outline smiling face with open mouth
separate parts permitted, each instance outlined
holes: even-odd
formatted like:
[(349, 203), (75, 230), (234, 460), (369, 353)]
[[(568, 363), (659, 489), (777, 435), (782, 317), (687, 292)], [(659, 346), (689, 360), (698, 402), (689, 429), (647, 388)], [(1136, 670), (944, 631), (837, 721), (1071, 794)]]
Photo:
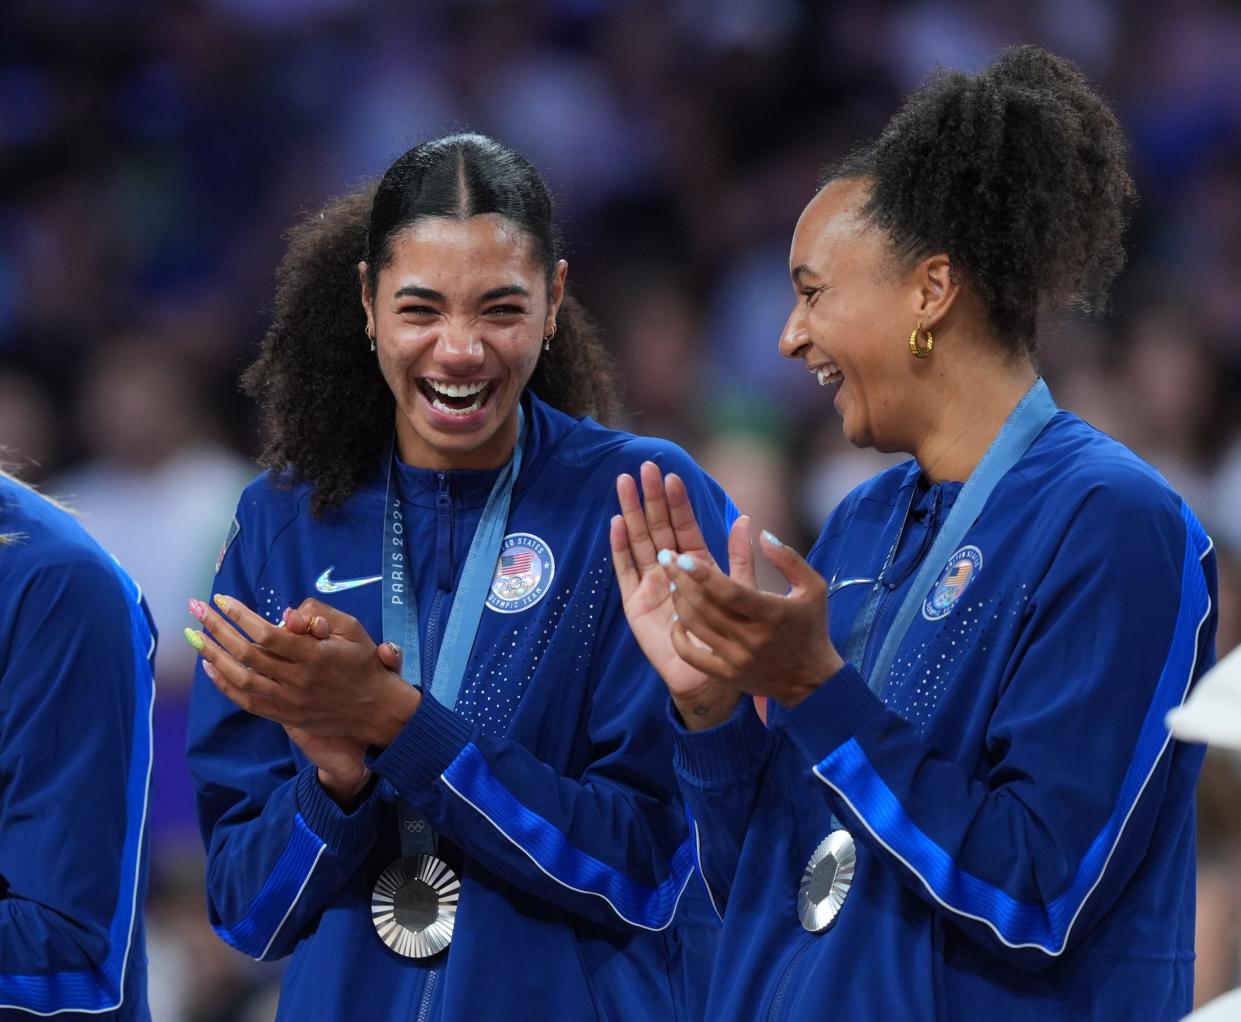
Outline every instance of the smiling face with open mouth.
[(529, 238), (508, 219), (495, 213), (463, 218), (434, 217), (420, 220), (393, 237), (390, 259), (378, 270), (373, 295), (368, 288), (365, 263), (360, 269), (369, 330), (376, 338), (378, 364), (395, 398), (397, 443), (401, 459), (412, 466), (441, 469), (497, 467), (509, 459), (516, 436), (518, 400), (535, 367), (545, 335), (550, 331), (563, 296), (566, 263), (557, 264), (550, 285), (545, 271), (533, 260)]
[(900, 271), (882, 232), (867, 223), (860, 212), (868, 196), (868, 182), (861, 179), (843, 179), (827, 184), (806, 207), (796, 227), (790, 253), (790, 273), (797, 296), (779, 344), (785, 357), (802, 359), (821, 386), (834, 386), (833, 404), (842, 417), (845, 437), (856, 446), (873, 446), (885, 451), (911, 450), (908, 432), (912, 409), (926, 391), (914, 376), (927, 367), (914, 365), (904, 340), (919, 317), (919, 290)]

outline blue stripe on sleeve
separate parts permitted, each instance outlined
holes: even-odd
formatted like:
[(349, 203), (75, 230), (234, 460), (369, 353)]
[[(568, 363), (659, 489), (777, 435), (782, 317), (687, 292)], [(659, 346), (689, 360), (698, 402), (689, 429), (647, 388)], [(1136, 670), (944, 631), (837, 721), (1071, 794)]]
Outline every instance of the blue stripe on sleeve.
[(68, 1012), (98, 1013), (115, 1010), (123, 1004), (125, 975), (139, 910), (137, 902), (143, 870), (143, 853), (152, 761), (152, 721), (154, 694), (152, 667), (156, 642), (142, 607), (140, 589), (118, 565), (116, 573), (130, 602), (131, 637), (135, 699), (126, 796), (127, 823), (121, 861), (117, 902), (109, 928), (109, 955), (98, 969), (40, 975), (0, 975), (0, 1009), (14, 1009), (45, 1016)]
[(812, 769), (817, 777), (836, 792), (880, 843), (916, 875), (934, 899), (949, 910), (987, 925), (1005, 945), (1014, 948), (1034, 948), (1056, 956), (1064, 951), (1074, 922), (1101, 879), (1128, 820), (1172, 737), (1162, 722), (1167, 712), (1183, 702), (1196, 669), (1199, 633), (1212, 608), (1200, 562), (1211, 550), (1211, 541), (1186, 505), (1181, 506), (1187, 534), (1180, 603), (1170, 648), (1113, 811), (1085, 854), (1070, 888), (1045, 906), (1019, 902), (1000, 889), (958, 867), (950, 854), (928, 837), (909, 816), (855, 740), (843, 744)]
[(299, 812), (295, 817), (289, 839), (244, 919), (232, 927), (214, 926), (215, 932), (227, 943), (253, 958), (261, 960), (266, 955), (285, 921), (296, 905), (326, 847), (326, 843), (314, 833)]
[(447, 787), (481, 814), (551, 879), (574, 891), (603, 898), (623, 921), (642, 929), (662, 930), (671, 923), (681, 896), (694, 870), (694, 857), (692, 835), (672, 855), (668, 878), (655, 887), (638, 884), (623, 874), (571, 845), (560, 830), (521, 804), (491, 773), (484, 756), (472, 742), (466, 745), (440, 777)]

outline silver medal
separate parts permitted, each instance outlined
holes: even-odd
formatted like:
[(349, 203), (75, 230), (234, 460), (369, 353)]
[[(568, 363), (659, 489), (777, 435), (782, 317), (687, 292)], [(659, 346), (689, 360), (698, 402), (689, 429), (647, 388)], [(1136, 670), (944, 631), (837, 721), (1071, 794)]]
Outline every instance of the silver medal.
[(851, 888), (856, 864), (856, 849), (851, 835), (842, 828), (830, 833), (816, 848), (806, 866), (801, 880), (797, 901), (798, 914), (804, 928), (811, 933), (822, 933), (833, 924)]
[(452, 938), (460, 885), (455, 873), (443, 862), (430, 854), (420, 854), (398, 860), (386, 868), (375, 884), (372, 899), (372, 919), (379, 936), (390, 949), (405, 957), (422, 958), (432, 956), (448, 946)]

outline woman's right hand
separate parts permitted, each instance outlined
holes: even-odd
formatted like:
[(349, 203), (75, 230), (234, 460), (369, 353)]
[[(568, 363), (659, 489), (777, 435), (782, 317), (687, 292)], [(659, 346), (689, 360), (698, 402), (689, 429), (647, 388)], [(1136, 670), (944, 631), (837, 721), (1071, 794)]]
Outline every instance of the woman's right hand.
[[(685, 553), (709, 563), (714, 563), (695, 517), (684, 482), (673, 473), (664, 478), (657, 465), (648, 461), (641, 466), (641, 494), (634, 479), (626, 473), (617, 478), (617, 491), (622, 513), (611, 520), (610, 539), (614, 566), (627, 619), (638, 644), (664, 682), (688, 729), (700, 730), (717, 725), (729, 717), (741, 696), (738, 689), (720, 683), (686, 662), (675, 650), (671, 639), (674, 615), (669, 578), (657, 559), (661, 549)], [(755, 584), (748, 516), (739, 517), (729, 536), (730, 577), (752, 588)]]
[[(355, 808), (371, 777), (371, 772), (365, 761), (366, 746), (362, 742), (348, 737), (315, 735), (285, 724), (285, 730), (289, 737), (318, 769), (318, 782), (340, 807), (347, 812)], [(319, 639), (327, 639), (330, 633), (326, 622), (322, 617), (308, 618), (295, 608), (285, 612), (284, 627), (292, 633), (306, 635)], [(400, 673), (399, 655), (394, 662), (384, 665)], [(387, 645), (381, 645), (377, 650), (389, 653), (388, 660), (392, 657)], [(380, 653), (381, 663), (386, 658)]]

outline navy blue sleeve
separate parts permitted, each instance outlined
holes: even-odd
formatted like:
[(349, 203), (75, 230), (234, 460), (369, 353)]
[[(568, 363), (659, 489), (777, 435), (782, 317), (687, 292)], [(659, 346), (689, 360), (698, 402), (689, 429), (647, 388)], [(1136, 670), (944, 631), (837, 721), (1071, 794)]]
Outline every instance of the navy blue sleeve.
[[(320, 786), (314, 765), (299, 767), (282, 726), (242, 711), (221, 694), (204, 674), (200, 663), (196, 671), (189, 719), (188, 758), (195, 785), (200, 826), (207, 852), (207, 901), (210, 921), (216, 933), (232, 946), (255, 959), (275, 959), (290, 953), (329, 901), (364, 861), (378, 832), (381, 799), (375, 791), (349, 815), (342, 811)], [(235, 596), (248, 606), (257, 606), (257, 581), (272, 541), (271, 533), (246, 517), (247, 498), (243, 498), (236, 541), (225, 554), (212, 591)]]
[(145, 826), (151, 766), (152, 657), (156, 640), (136, 586), (116, 567), (100, 559), (48, 560), (42, 560), (19, 591), (3, 594), (17, 609), (2, 619), (0, 701), (0, 1015), (9, 1009), (43, 1015), (65, 1011), (104, 1012), (119, 1007), (145, 879)]
[(694, 733), (686, 729), (669, 699), (667, 707), (676, 736), (675, 766), (680, 789), (689, 816), (697, 864), (716, 912), (722, 921), (753, 811), (760, 794), (764, 772), (772, 752), (773, 737), (759, 717), (751, 698), (743, 696), (730, 719), (716, 727)]
[[(670, 700), (667, 707), (676, 737), (675, 764), (679, 786), (691, 820), (698, 866), (718, 916), (723, 917), (751, 818), (760, 796), (767, 768), (777, 744), (757, 713), (752, 698), (742, 697), (732, 718), (716, 727), (694, 733), (685, 728)], [(851, 494), (832, 514), (807, 558), (811, 560), (826, 538), (839, 532), (854, 503)]]
[[(493, 872), (576, 914), (619, 929), (661, 930), (668, 926), (694, 870), (694, 847), (672, 775), (672, 739), (663, 717), (666, 691), (629, 632), (614, 577), (610, 582), (591, 653), (592, 701), (586, 723), (592, 761), (579, 777), (564, 777), (514, 740), (483, 736), (464, 718), (427, 697), (400, 736), (371, 764), (408, 802), (426, 814), (435, 827)], [(725, 556), (727, 528), (735, 511), (725, 495), (685, 458), (674, 467), (687, 480), (708, 542), (717, 557)], [(601, 513), (601, 536), (606, 536), (609, 514)]]
[(1054, 961), (1111, 906), (1145, 855), (1156, 820), (1171, 792), (1189, 813), (1196, 759), (1170, 738), (1162, 722), (1213, 658), (1214, 572), (1210, 541), (1187, 507), (1148, 495), (1101, 487), (1083, 502), (1042, 581), (1036, 586), (988, 728), (986, 777), (979, 777), (935, 753), (914, 728), (878, 701), (852, 667), (846, 667), (782, 719), (780, 726), (794, 740), (845, 825), (901, 875), (909, 887), (979, 942), (1022, 968), (1039, 968)]

